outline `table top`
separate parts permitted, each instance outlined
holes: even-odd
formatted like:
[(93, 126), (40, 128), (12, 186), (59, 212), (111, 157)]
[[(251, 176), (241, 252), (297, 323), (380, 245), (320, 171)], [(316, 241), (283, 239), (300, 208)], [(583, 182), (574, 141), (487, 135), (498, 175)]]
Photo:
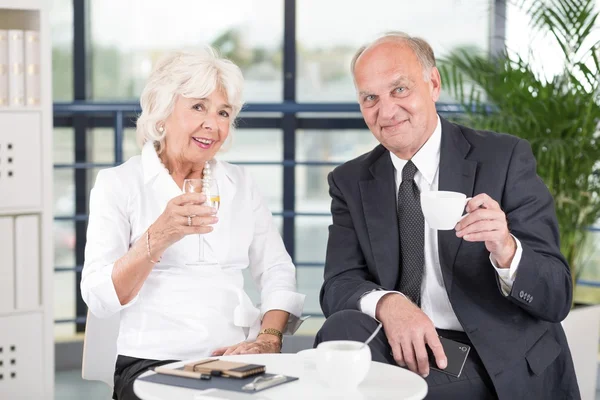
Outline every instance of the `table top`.
[[(374, 399), (381, 400), (391, 399), (420, 400), (424, 398), (427, 393), (427, 385), (424, 379), (414, 373), (399, 367), (377, 362), (373, 362), (366, 378), (357, 388), (350, 391), (343, 391), (327, 387), (325, 383), (321, 381), (316, 371), (314, 350), (310, 349), (294, 354), (266, 354), (227, 356), (219, 357), (220, 359), (265, 365), (268, 373), (274, 373), (297, 377), (299, 380), (287, 383), (252, 394), (234, 392), (212, 389), (202, 391), (148, 382), (137, 379), (134, 383), (134, 393), (143, 400), (168, 400), (172, 399), (193, 400), (225, 399), (236, 400), (262, 400), (329, 399), (360, 400)], [(173, 368), (181, 367), (185, 362), (169, 364)], [(155, 372), (148, 371), (140, 376), (147, 376)]]

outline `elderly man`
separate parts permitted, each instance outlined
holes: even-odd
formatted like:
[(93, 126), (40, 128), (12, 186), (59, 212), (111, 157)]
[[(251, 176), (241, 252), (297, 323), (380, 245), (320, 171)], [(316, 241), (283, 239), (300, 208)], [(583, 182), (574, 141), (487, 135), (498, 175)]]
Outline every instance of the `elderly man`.
[[(441, 80), (430, 44), (403, 33), (389, 33), (357, 51), (352, 67), (360, 108), (367, 125), (380, 144), (374, 150), (336, 168), (329, 176), (332, 217), (320, 304), (327, 319), (315, 342), (342, 339), (365, 340), (381, 321), (384, 329), (370, 345), (374, 360), (404, 366), (426, 378), (429, 388), (428, 398), (435, 399), (576, 399), (580, 397), (570, 353), (560, 322), (569, 312), (573, 295), (569, 267), (559, 249), (559, 238), (552, 196), (536, 173), (536, 163), (528, 142), (513, 136), (475, 130), (450, 123), (437, 115), (435, 104), (441, 91)], [(452, 230), (436, 231), (425, 225), (419, 198), (420, 192), (437, 190), (461, 192), (472, 198), (466, 205), (467, 214)], [(449, 364), (439, 336), (472, 346), (461, 375), (457, 378), (431, 368), (427, 351), (429, 346), (439, 370)]]

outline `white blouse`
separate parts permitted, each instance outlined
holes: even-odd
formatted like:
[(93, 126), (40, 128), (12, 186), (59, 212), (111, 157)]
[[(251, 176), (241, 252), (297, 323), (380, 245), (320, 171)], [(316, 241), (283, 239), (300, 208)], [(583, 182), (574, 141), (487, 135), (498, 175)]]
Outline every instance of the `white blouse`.
[[(291, 313), (285, 333), (294, 333), (299, 326), (305, 296), (296, 292), (295, 268), (286, 250), (268, 209), (250, 176), (244, 168), (220, 161), (213, 162), (213, 176), (217, 181), (221, 199), (217, 222), (213, 231), (205, 235), (205, 258), (218, 264), (212, 267), (185, 265), (198, 258), (199, 244), (198, 235), (188, 235), (167, 249), (151, 272), (137, 296), (125, 306), (120, 304), (111, 277), (113, 266), (145, 232), (164, 210), (169, 200), (183, 193), (161, 162), (151, 143), (146, 143), (140, 156), (135, 156), (120, 166), (100, 171), (90, 195), (90, 211), (81, 288), (82, 296), (94, 316), (101, 318), (120, 313), (120, 328), (117, 346), (118, 354), (139, 358), (180, 360), (205, 357), (217, 348), (256, 338), (264, 314), (270, 310), (281, 310)], [(242, 270), (248, 267), (261, 295), (261, 303), (257, 309), (244, 291)]]

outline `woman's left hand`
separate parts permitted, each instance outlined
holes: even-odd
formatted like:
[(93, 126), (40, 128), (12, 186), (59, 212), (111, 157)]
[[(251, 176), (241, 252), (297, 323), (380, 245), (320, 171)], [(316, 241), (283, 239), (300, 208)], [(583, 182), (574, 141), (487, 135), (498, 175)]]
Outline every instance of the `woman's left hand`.
[[(275, 353), (279, 353), (281, 350), (281, 343), (276, 336), (264, 334), (258, 337), (254, 342), (241, 342), (235, 345), (216, 349), (211, 355), (212, 356), (234, 355), (243, 354)], [(269, 337), (273, 336), (273, 338)]]

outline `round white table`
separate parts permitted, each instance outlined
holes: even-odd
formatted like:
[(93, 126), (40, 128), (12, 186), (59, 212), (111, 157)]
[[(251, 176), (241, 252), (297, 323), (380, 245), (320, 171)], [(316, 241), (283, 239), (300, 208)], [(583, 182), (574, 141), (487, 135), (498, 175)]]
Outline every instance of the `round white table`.
[[(350, 391), (329, 388), (319, 379), (314, 360), (314, 350), (306, 350), (296, 354), (269, 354), (225, 356), (219, 358), (225, 360), (245, 362), (265, 365), (268, 373), (284, 374), (290, 376), (299, 377), (296, 381), (286, 383), (251, 394), (219, 390), (218, 389), (196, 390), (148, 382), (137, 379), (134, 383), (134, 393), (143, 400), (200, 400), (219, 399), (242, 400), (263, 400), (328, 399), (361, 400), (373, 399), (382, 400), (390, 399), (421, 400), (426, 396), (428, 388), (425, 380), (418, 375), (405, 369), (399, 367), (373, 361), (366, 379), (357, 388)], [(168, 365), (175, 368), (181, 367), (184, 363), (180, 362)], [(143, 377), (155, 373), (148, 371), (139, 377)]]

